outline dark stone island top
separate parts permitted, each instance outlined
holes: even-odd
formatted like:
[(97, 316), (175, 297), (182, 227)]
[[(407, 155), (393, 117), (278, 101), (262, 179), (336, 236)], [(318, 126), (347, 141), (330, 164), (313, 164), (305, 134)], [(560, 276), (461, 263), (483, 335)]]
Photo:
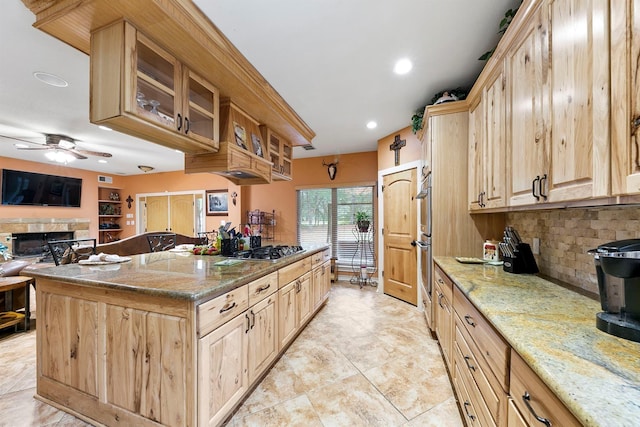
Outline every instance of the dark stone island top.
[(277, 270), (294, 262), (326, 249), (330, 245), (318, 245), (309, 247), (305, 247), (305, 251), (276, 260), (238, 259), (220, 256), (194, 255), (190, 252), (168, 251), (129, 256), (132, 260), (124, 262), (98, 265), (70, 264), (25, 270), (21, 274), (36, 278), (40, 278), (61, 281), (66, 283), (128, 291), (133, 291), (142, 295), (160, 296), (193, 301), (203, 301), (213, 298)]

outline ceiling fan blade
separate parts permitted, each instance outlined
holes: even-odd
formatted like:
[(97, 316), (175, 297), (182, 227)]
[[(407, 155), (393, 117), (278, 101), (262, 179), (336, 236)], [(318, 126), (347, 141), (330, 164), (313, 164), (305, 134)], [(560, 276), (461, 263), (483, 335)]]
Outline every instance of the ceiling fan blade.
[(5, 138), (10, 139), (21, 142), (41, 146), (37, 148), (32, 148), (35, 149), (47, 149), (51, 148), (51, 147), (44, 144), (32, 141), (22, 138), (13, 136), (3, 135), (0, 134), (0, 138)]
[(104, 152), (93, 151), (89, 150), (80, 149), (76, 148), (74, 151), (78, 153), (80, 153), (93, 156), (105, 157), (107, 158), (112, 157), (112, 154)]
[(21, 150), (50, 150), (54, 148), (50, 146), (45, 146), (43, 147), (16, 147), (16, 149)]
[(83, 160), (89, 158), (85, 156), (73, 149), (69, 149), (61, 147), (58, 147), (57, 149), (68, 153), (75, 157), (77, 159)]

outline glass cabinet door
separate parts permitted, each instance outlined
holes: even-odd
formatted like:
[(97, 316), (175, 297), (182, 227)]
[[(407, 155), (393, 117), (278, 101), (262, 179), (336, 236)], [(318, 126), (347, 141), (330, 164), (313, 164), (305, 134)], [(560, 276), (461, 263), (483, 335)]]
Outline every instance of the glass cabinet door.
[(281, 173), (281, 160), (280, 145), (280, 141), (274, 134), (270, 134), (269, 141), (270, 161), (273, 163), (272, 170), (277, 173)]
[(196, 138), (200, 137), (206, 140), (218, 142), (217, 128), (215, 124), (218, 113), (217, 108), (218, 104), (217, 100), (218, 94), (217, 90), (209, 84), (192, 73), (186, 70), (185, 77), (187, 79), (188, 95), (186, 110), (188, 112), (184, 130), (186, 134)]
[(136, 65), (136, 91), (135, 96), (136, 114), (146, 119), (172, 129), (180, 128), (181, 117), (177, 114), (176, 101), (177, 97), (176, 90), (177, 73), (179, 68), (175, 60), (171, 57), (152, 45), (150, 41), (145, 40), (143, 36), (139, 35), (136, 45), (137, 60)]

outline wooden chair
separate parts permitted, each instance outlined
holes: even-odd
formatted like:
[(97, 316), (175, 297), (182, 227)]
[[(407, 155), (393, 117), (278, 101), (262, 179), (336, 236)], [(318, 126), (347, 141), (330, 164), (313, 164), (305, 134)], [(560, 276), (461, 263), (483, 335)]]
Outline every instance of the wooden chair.
[(61, 265), (65, 264), (76, 263), (81, 260), (88, 259), (90, 255), (96, 254), (96, 238), (88, 238), (86, 239), (52, 240), (47, 242), (51, 255), (56, 265)]
[(148, 234), (147, 238), (149, 245), (150, 252), (156, 252), (165, 251), (176, 247), (176, 233), (158, 233), (156, 234)]

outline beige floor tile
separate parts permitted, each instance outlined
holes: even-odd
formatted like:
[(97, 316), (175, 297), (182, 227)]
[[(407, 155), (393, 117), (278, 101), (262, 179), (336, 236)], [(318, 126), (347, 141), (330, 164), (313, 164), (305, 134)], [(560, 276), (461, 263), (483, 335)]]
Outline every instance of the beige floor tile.
[(406, 420), (374, 387), (362, 374), (358, 374), (321, 388), (312, 391), (307, 394), (316, 412), (317, 412), (324, 426), (382, 426), (386, 427), (402, 425)]
[(465, 427), (461, 419), (458, 407), (454, 397), (451, 397), (444, 402), (411, 420), (404, 426), (409, 427)]
[(280, 404), (257, 413), (251, 414), (242, 418), (233, 417), (233, 427), (274, 427), (289, 426), (322, 427), (323, 425), (314, 409), (308, 399), (304, 394), (293, 399), (285, 401)]

